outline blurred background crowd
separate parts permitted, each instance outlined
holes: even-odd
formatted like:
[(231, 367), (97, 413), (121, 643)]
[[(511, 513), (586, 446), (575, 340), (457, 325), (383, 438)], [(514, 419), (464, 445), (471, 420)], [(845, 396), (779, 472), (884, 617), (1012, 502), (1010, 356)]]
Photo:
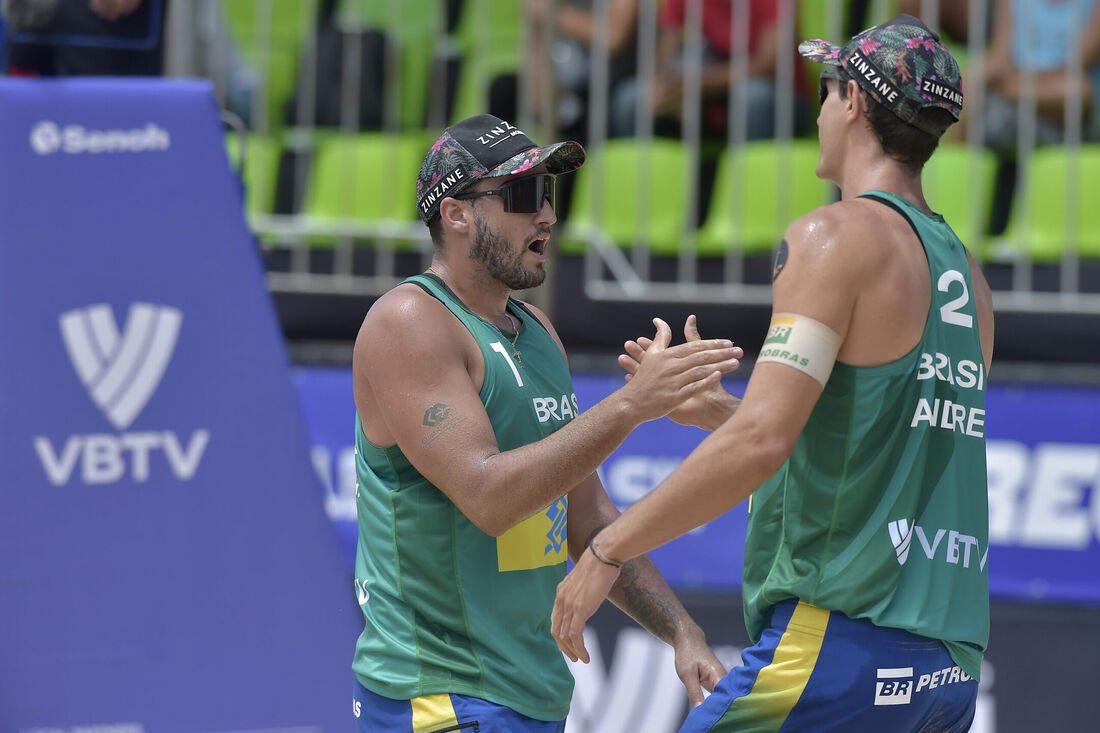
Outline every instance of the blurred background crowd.
[[(907, 11), (939, 31), (963, 69), (966, 99), (962, 123), (952, 128), (925, 173), (926, 195), (983, 263), (996, 293), (996, 311), (1020, 322), (998, 355), (1016, 361), (1090, 362), (1100, 310), (1100, 207), (1091, 205), (1100, 186), (1100, 3), (1090, 0), (193, 0), (4, 0), (4, 62), (8, 76), (107, 75), (204, 76), (212, 80), (226, 120), (229, 155), (242, 174), (247, 214), (263, 253), (268, 279), (296, 359), (341, 361), (370, 299), (425, 266), (432, 246), (414, 211), (415, 176), (422, 154), (444, 125), (483, 110), (516, 122), (537, 140), (576, 139), (587, 145), (590, 164), (564, 182), (552, 287), (527, 295), (558, 316), (567, 343), (596, 350), (614, 347), (652, 303), (715, 314), (709, 322), (724, 331), (738, 321), (756, 329), (767, 302), (770, 255), (789, 221), (839, 194), (815, 178), (817, 72), (794, 51), (800, 39), (820, 37), (842, 41), (867, 26)], [(1078, 338), (1038, 347), (1033, 336), (1048, 331), (1053, 316)]]

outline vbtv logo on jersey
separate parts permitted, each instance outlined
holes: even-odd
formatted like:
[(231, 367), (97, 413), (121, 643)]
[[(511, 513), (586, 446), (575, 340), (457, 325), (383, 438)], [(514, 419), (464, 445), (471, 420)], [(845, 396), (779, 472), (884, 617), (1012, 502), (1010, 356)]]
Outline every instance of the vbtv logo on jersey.
[(77, 478), (87, 485), (113, 484), (129, 476), (134, 482), (146, 482), (167, 464), (167, 470), (179, 480), (190, 480), (196, 472), (209, 441), (210, 431), (200, 427), (185, 439), (173, 431), (127, 431), (153, 397), (171, 361), (183, 321), (183, 313), (174, 307), (139, 302), (131, 305), (124, 327), (120, 332), (109, 304), (97, 304), (63, 313), (59, 319), (60, 334), (76, 375), (90, 398), (118, 433), (71, 434), (61, 445), (55, 445), (47, 436), (35, 436), (33, 446), (49, 481), (56, 486), (67, 485)]

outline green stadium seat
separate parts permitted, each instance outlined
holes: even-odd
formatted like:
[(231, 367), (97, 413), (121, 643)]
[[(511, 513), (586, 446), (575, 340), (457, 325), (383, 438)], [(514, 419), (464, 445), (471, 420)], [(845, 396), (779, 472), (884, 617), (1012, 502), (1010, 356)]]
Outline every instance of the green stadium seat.
[(438, 54), (437, 41), (442, 30), (444, 2), (440, 0), (342, 0), (338, 13), (341, 27), (375, 28), (382, 31), (398, 50), (395, 68), (396, 87), (391, 98), (399, 111), (394, 121), (403, 129), (423, 128), (428, 123), (428, 100), (431, 93), (445, 94), (441, 84), (437, 91), (430, 88), (433, 58), (431, 48)]
[[(1100, 144), (1085, 144), (1075, 151), (1059, 146), (1042, 147), (1034, 151), (1024, 171), (1020, 189), (1014, 202), (1005, 235), (998, 243), (998, 254), (1011, 256), (1023, 253), (1036, 262), (1058, 261), (1066, 252), (1075, 252), (1082, 257), (1100, 258), (1100, 208), (1093, 197), (1100, 188)], [(1067, 213), (1071, 205), (1077, 211), (1072, 221), (1067, 222)]]
[(679, 252), (689, 211), (687, 199), (689, 187), (685, 185), (687, 154), (683, 145), (676, 140), (658, 138), (646, 143), (630, 139), (609, 140), (599, 147), (589, 150), (588, 161), (577, 172), (569, 219), (569, 232), (562, 244), (563, 252), (571, 254), (583, 253), (588, 240), (583, 235), (586, 230), (598, 230), (619, 248), (630, 248), (637, 240), (647, 244), (654, 254), (675, 254)]
[[(247, 134), (245, 139), (243, 169), (241, 174), (244, 187), (245, 203), (245, 212), (250, 215), (257, 214), (270, 214), (274, 212), (274, 202), (279, 163), (282, 150), (279, 141), (273, 137), (256, 134)], [(230, 131), (225, 138), (230, 165), (236, 170), (240, 162), (240, 151), (239, 134)]]
[(746, 254), (756, 254), (774, 251), (791, 221), (830, 201), (831, 185), (815, 176), (819, 148), (817, 141), (796, 139), (786, 143), (769, 140), (753, 141), (735, 149), (724, 151), (719, 159), (714, 187), (707, 213), (698, 241), (698, 252), (702, 255), (719, 255), (738, 248)]
[(283, 125), (285, 104), (292, 96), (297, 84), (300, 58), (304, 42), (313, 35), (315, 23), (302, 23), (310, 6), (310, 0), (227, 0), (222, 3), (228, 28), (237, 50), (248, 65), (256, 70), (265, 83), (266, 103), (265, 107), (266, 125), (254, 120), (253, 125), (262, 132), (280, 129)]
[(461, 59), (452, 123), (470, 116), (487, 112), (490, 83), (499, 76), (517, 73), (523, 62), (522, 47), (525, 33), (523, 3), (516, 0), (465, 0), (456, 33)]
[[(417, 221), (416, 202), (416, 181), (420, 165), (431, 143), (426, 133), (392, 135), (377, 133), (365, 133), (353, 136), (339, 135), (318, 138), (304, 212), (312, 224), (336, 220), (359, 223), (384, 229), (400, 230), (406, 224)], [(313, 244), (328, 244), (336, 240), (335, 236), (311, 236)], [(394, 241), (397, 248), (411, 249), (411, 242), (400, 237)]]
[(925, 167), (922, 178), (924, 194), (931, 208), (942, 215), (974, 256), (980, 259), (988, 259), (990, 240), (988, 234), (992, 213), (997, 167), (996, 155), (988, 149), (973, 147), (960, 143), (942, 142)]

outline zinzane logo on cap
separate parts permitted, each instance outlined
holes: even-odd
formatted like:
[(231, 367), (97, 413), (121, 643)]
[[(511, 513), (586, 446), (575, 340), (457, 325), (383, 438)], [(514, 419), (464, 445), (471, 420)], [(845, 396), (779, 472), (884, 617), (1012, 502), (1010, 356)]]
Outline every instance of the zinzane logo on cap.
[(884, 101), (893, 104), (899, 96), (899, 90), (884, 77), (859, 50), (854, 50), (848, 60), (852, 71), (862, 76), (883, 97)]
[(438, 183), (430, 189), (421, 202), (420, 207), (423, 212), (427, 213), (437, 200), (443, 198), (445, 193), (458, 183), (467, 179), (463, 168), (457, 168), (442, 177)]
[(519, 129), (507, 122), (501, 121), (501, 124), (492, 128), (483, 134), (477, 137), (477, 141), (484, 146), (491, 148), (510, 137), (518, 135), (526, 135), (523, 131)]
[(950, 103), (961, 107), (963, 103), (963, 97), (962, 93), (948, 86), (939, 83), (933, 80), (924, 79), (922, 83), (921, 90), (923, 93), (938, 97)]

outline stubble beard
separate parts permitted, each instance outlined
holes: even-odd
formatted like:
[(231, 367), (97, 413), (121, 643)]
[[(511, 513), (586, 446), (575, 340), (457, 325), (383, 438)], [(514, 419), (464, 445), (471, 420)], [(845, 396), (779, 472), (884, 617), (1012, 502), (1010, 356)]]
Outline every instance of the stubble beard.
[(547, 274), (541, 262), (532, 269), (525, 267), (522, 262), (526, 250), (515, 253), (512, 246), (501, 236), (491, 228), (485, 218), (475, 214), (475, 230), (469, 257), (483, 265), (487, 274), (512, 290), (525, 290), (542, 284)]

